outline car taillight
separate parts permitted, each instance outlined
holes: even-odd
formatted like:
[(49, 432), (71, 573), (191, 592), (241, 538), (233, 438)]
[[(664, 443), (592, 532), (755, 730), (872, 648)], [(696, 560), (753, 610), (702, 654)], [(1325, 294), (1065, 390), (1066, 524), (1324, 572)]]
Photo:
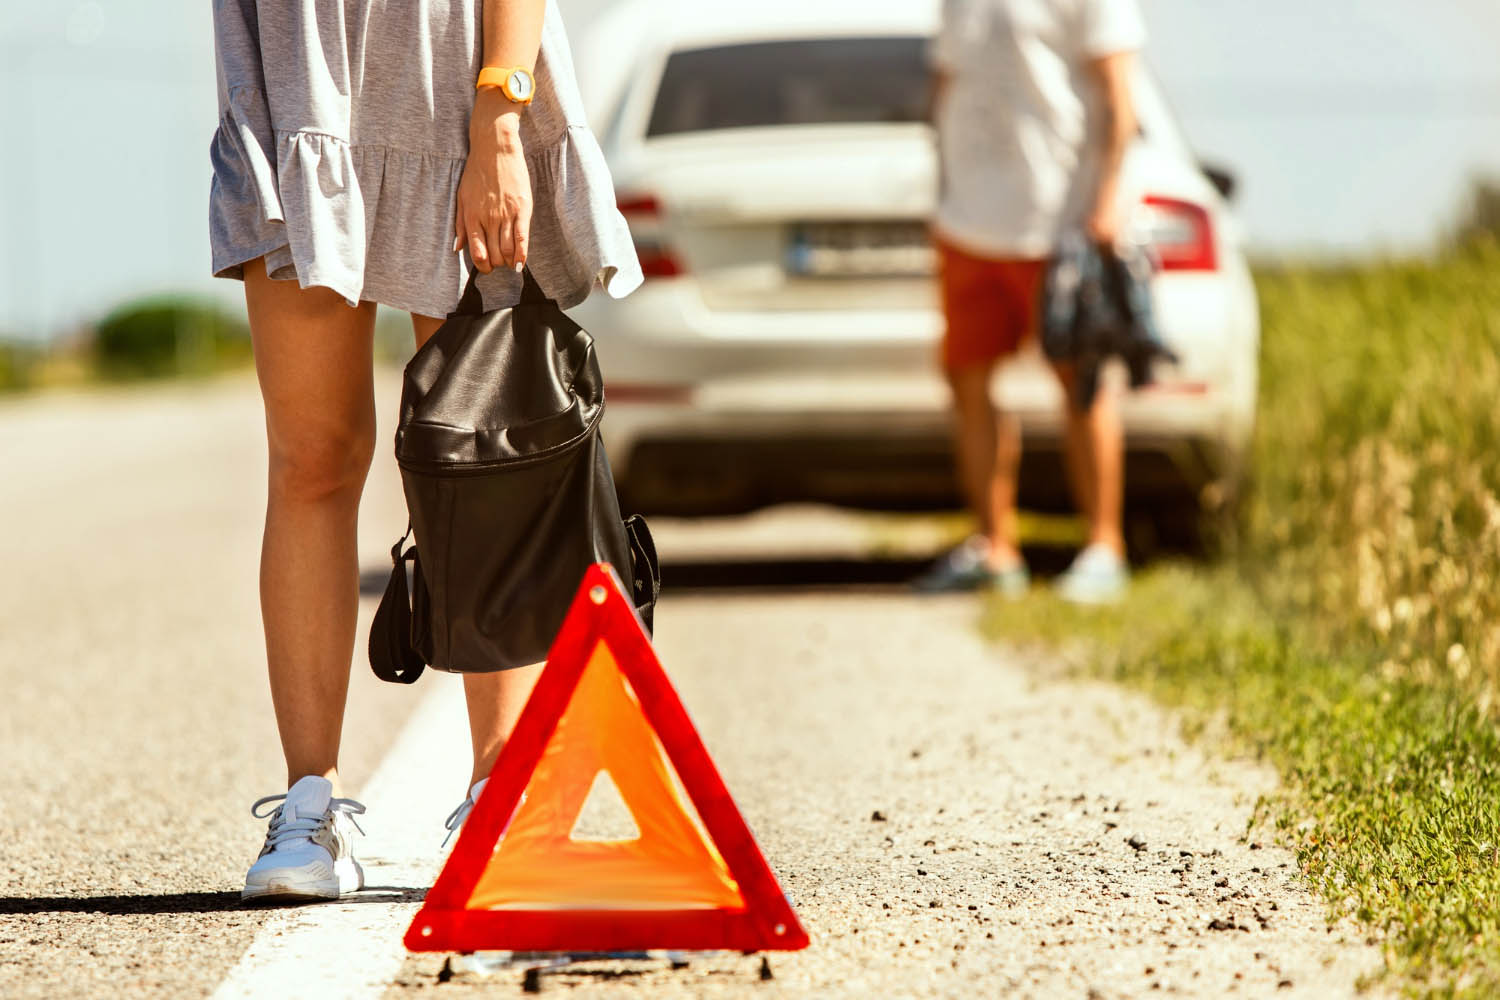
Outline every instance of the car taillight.
[(1192, 202), (1156, 195), (1148, 195), (1144, 197), (1146, 234), (1154, 247), (1163, 271), (1213, 271), (1217, 269), (1217, 259), (1211, 219), (1206, 209)]
[(654, 195), (620, 195), (617, 202), (619, 211), (627, 219), (644, 277), (671, 277), (683, 274), (685, 270), (679, 258), (666, 246), (661, 217), (661, 207)]

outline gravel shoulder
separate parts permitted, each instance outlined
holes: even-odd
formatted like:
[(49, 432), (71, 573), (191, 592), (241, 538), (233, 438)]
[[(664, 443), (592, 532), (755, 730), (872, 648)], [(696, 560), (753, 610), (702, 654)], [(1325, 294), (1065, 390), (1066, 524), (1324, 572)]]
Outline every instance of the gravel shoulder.
[[(606, 963), (543, 976), (544, 987), (587, 996), (716, 996), (720, 995), (1133, 997), (1159, 994), (1334, 997), (1352, 995), (1359, 976), (1380, 966), (1377, 951), (1326, 925), (1323, 905), (1299, 885), (1291, 852), (1245, 836), (1256, 795), (1274, 786), (1271, 772), (1244, 761), (1210, 760), (1183, 741), (1170, 717), (1143, 698), (1107, 685), (1037, 680), (1042, 671), (977, 639), (972, 601), (884, 594), (682, 595), (665, 602), (659, 622), (658, 651), (814, 941), (807, 952), (771, 956), (772, 981), (758, 979), (759, 958), (733, 957), (695, 962), (685, 970)], [(391, 998), (435, 987), (442, 957), (410, 958)], [(486, 980), (457, 978), (441, 986), (443, 996), (520, 980), (509, 971)]]
[[(284, 790), (285, 781), (266, 684), (256, 579), (265, 490), (264, 419), (253, 377), (237, 376), (200, 382), (0, 400), (0, 509), (6, 513), (6, 572), (0, 575), (0, 739), (6, 766), (0, 769), (0, 997), (205, 997), (239, 957), (271, 911), (240, 909), (238, 891), (264, 837), (264, 823), (248, 816), (253, 799)], [(373, 679), (359, 652), (355, 659), (344, 749), (344, 777), (356, 790), (374, 768), (412, 705), (410, 695)], [(361, 564), (378, 568), (405, 522), (393, 461), (378, 463), (366, 492)], [(396, 411), (391, 378), (381, 381), (382, 416)], [(363, 635), (375, 599), (364, 599), (360, 624)]]

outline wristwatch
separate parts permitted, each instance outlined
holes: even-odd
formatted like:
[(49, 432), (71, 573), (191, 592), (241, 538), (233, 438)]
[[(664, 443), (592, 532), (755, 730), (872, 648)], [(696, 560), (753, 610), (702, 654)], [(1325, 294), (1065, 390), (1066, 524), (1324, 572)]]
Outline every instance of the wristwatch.
[(497, 86), (511, 102), (525, 105), (531, 103), (535, 93), (535, 80), (531, 72), (525, 68), (520, 66), (511, 68), (484, 67), (479, 73), (476, 84), (476, 90), (488, 86)]

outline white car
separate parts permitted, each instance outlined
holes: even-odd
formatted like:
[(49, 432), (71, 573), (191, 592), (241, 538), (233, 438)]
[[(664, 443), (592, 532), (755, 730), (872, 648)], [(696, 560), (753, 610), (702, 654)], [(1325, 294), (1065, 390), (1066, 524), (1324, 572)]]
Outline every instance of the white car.
[[(648, 279), (626, 300), (592, 297), (575, 315), (596, 337), (607, 382), (605, 434), (627, 508), (682, 516), (738, 512), (785, 501), (819, 501), (866, 508), (952, 507), (957, 504), (946, 390), (936, 363), (941, 327), (927, 224), (936, 200), (936, 153), (926, 114), (931, 82), (925, 47), (937, 21), (935, 2), (768, 1), (754, 4), (646, 3), (616, 9), (582, 47), (593, 113)], [(1158, 326), (1181, 360), (1153, 387), (1126, 397), (1128, 511), (1168, 543), (1195, 544), (1204, 513), (1227, 508), (1242, 478), (1256, 395), (1259, 322), (1253, 286), (1227, 200), (1193, 157), (1150, 75), (1142, 70), (1135, 89), (1142, 132), (1125, 167), (1140, 195), (1137, 229), (1149, 234), (1161, 262), (1152, 286)], [(1067, 509), (1058, 387), (1034, 348), (997, 376), (997, 399), (1021, 417), (1025, 438), (1020, 500), (1031, 509)]]

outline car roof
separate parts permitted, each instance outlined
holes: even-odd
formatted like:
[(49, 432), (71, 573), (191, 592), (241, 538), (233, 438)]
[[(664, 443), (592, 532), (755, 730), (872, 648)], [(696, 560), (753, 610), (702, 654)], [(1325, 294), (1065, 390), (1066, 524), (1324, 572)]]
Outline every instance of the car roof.
[[(940, 25), (941, 0), (758, 0), (748, 3), (719, 0), (619, 0), (583, 26), (577, 70), (590, 115), (600, 125), (613, 120), (629, 84), (640, 68), (679, 50), (764, 41), (890, 35), (931, 37)], [(1187, 149), (1149, 71), (1142, 65), (1137, 71), (1138, 112), (1156, 139), (1179, 149), (1185, 156)], [(658, 76), (652, 72), (646, 80), (635, 80), (654, 91)]]
[(938, 0), (756, 0), (750, 3), (695, 0), (649, 0), (630, 5), (637, 11), (630, 16), (650, 20), (651, 30), (645, 35), (659, 47), (669, 50), (787, 38), (800, 38), (899, 35), (931, 35), (939, 24)]
[(939, 0), (758, 0), (748, 3), (719, 0), (620, 0), (579, 25), (575, 38), (577, 75), (590, 116), (597, 124), (610, 120), (628, 84), (640, 68), (673, 51), (759, 41), (808, 38), (900, 35), (930, 36), (938, 29)]

